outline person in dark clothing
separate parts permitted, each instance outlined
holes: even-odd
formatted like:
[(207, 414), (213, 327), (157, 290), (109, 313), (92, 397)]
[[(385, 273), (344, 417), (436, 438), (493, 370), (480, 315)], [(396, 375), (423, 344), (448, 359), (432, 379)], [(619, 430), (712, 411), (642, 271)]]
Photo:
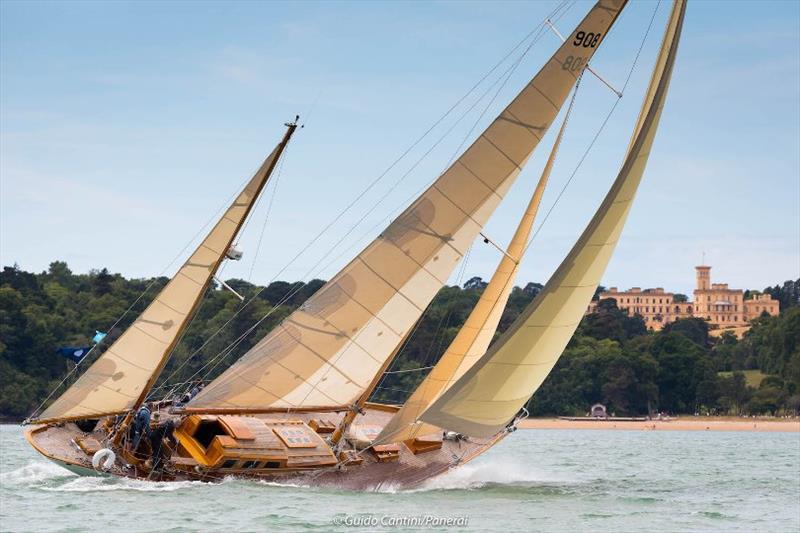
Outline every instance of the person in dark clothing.
[(194, 386), (191, 390), (186, 392), (182, 397), (180, 401), (180, 405), (185, 405), (200, 392), (204, 386), (202, 383)]
[(150, 432), (150, 441), (152, 452), (152, 469), (158, 471), (163, 467), (164, 441), (166, 439), (172, 448), (178, 443), (174, 436), (175, 424), (174, 420), (168, 420), (158, 425)]
[(131, 451), (135, 452), (139, 445), (143, 436), (150, 436), (150, 422), (151, 414), (150, 410), (146, 405), (142, 405), (135, 417), (132, 427), (132, 444)]

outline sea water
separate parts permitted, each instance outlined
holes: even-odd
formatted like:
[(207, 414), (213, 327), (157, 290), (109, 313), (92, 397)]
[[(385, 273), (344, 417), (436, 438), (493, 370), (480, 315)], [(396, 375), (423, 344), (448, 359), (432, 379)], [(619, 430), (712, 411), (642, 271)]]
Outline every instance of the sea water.
[(0, 426), (0, 530), (7, 531), (381, 531), (453, 530), (509, 533), (519, 531), (647, 531), (800, 532), (800, 433), (561, 430), (519, 430), (479, 459), (412, 491), (397, 491), (386, 485), (376, 491), (360, 492), (231, 479), (215, 485), (199, 482), (159, 483), (100, 477), (79, 477), (43, 459), (26, 444), (17, 425)]

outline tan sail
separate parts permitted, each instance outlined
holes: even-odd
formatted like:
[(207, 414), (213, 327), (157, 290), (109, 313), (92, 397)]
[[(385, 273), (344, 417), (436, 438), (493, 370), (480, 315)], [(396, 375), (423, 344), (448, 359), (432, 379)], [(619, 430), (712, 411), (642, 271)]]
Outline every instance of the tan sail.
[(624, 5), (626, 0), (602, 0), (594, 6), (565, 43), (516, 98), (447, 171), (334, 278), (191, 401), (186, 411), (226, 408), (243, 411), (350, 405), (358, 398), (442, 286), (512, 184), (524, 164), (557, 115), (583, 66), (589, 61)]
[(289, 124), (289, 130), (283, 140), (266, 159), (259, 169), (203, 241), (154, 300), (136, 320), (80, 377), (64, 394), (57, 399), (36, 419), (35, 423), (72, 419), (89, 418), (125, 412), (143, 400), (154, 382), (210, 283), (269, 176), (295, 126)]
[(529, 203), (507, 249), (490, 281), (462, 327), (441, 358), (400, 410), (384, 428), (375, 442), (398, 442), (439, 431), (438, 427), (418, 421), (417, 417), (444, 391), (464, 374), (487, 350), (496, 331), (511, 292), (552, 168), (568, 121), (570, 109), (568, 109), (545, 166)]
[(419, 417), (425, 422), (475, 437), (485, 437), (495, 434), (506, 426), (548, 375), (576, 329), (609, 261), (620, 235), (644, 171), (664, 105), (677, 50), (685, 9), (685, 0), (676, 0), (668, 25), (650, 85), (634, 134), (634, 139), (621, 171), (599, 209), (578, 241), (539, 295), (513, 325), (484, 356)]

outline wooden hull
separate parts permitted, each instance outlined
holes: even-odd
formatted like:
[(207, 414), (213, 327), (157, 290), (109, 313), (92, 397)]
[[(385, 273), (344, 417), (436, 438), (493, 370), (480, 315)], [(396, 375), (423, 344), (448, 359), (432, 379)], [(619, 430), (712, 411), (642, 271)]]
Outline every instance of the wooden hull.
[[(107, 441), (107, 437), (100, 429), (91, 434), (84, 433), (73, 422), (57, 426), (34, 426), (26, 431), (25, 436), (34, 449), (52, 461), (80, 475), (107, 475), (162, 482), (194, 480), (214, 482), (229, 476), (273, 481), (308, 486), (334, 487), (354, 490), (405, 489), (416, 487), (428, 480), (466, 463), (487, 450), (506, 436), (505, 431), (487, 440), (443, 440), (441, 448), (415, 454), (405, 445), (400, 445), (397, 460), (381, 463), (376, 455), (368, 450), (359, 453), (362, 463), (337, 466), (298, 468), (283, 468), (271, 471), (233, 471), (209, 468), (199, 469), (181, 468), (177, 461), (169, 460), (164, 473), (154, 473), (134, 464), (129, 464), (120, 458), (123, 454), (118, 451), (116, 463), (107, 471), (99, 473), (92, 466), (92, 456), (79, 446), (78, 442), (87, 437), (93, 437), (99, 442)], [(393, 413), (383, 408), (370, 407), (359, 420), (375, 425), (384, 425)], [(321, 415), (313, 413), (282, 415), (288, 419), (309, 421)], [(331, 415), (326, 412), (325, 417), (330, 419)], [(343, 415), (332, 415), (336, 418)]]

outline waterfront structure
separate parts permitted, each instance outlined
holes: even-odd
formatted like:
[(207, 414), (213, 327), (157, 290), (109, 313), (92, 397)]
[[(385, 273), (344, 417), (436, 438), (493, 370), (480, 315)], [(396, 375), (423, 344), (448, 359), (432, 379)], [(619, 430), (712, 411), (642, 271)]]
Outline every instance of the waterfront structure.
[[(755, 294), (746, 299), (743, 289), (730, 289), (727, 283), (712, 283), (710, 274), (711, 266), (701, 265), (696, 267), (696, 287), (693, 293), (695, 301), (676, 301), (675, 294), (658, 287), (645, 289), (634, 287), (626, 291), (619, 291), (615, 286), (599, 294), (599, 300), (615, 299), (618, 308), (624, 310), (630, 315), (641, 315), (648, 329), (659, 330), (669, 323), (681, 318), (696, 317), (707, 320), (713, 329), (724, 329), (735, 328), (740, 331), (749, 327), (749, 322), (765, 313), (776, 316), (779, 312), (779, 302), (767, 294)], [(595, 312), (599, 301), (593, 301), (587, 309), (587, 313)]]

